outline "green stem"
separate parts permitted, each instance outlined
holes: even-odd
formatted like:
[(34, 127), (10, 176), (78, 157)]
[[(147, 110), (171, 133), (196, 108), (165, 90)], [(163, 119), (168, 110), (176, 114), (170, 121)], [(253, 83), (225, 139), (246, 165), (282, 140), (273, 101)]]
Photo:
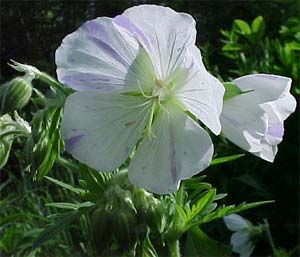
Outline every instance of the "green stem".
[(268, 221), (265, 219), (264, 218), (264, 223), (266, 228), (265, 232), (266, 231), (267, 238), (273, 252), (273, 253), (275, 257), (276, 249), (276, 248), (271, 234)]
[(59, 157), (56, 162), (60, 165), (66, 168), (73, 170), (80, 171), (79, 167), (77, 165), (62, 157)]
[(69, 95), (70, 93), (68, 89), (67, 88), (66, 89), (64, 85), (60, 83), (55, 79), (49, 75), (43, 72), (41, 72), (38, 77), (40, 79), (46, 83), (56, 88), (66, 95)]
[(168, 242), (169, 253), (169, 257), (179, 257), (181, 256), (180, 253), (179, 240), (174, 241)]

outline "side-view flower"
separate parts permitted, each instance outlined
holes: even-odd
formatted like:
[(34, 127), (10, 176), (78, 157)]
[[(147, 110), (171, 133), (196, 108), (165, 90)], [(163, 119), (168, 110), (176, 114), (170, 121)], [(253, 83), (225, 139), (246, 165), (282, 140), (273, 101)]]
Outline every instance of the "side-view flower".
[(245, 219), (241, 216), (236, 214), (230, 214), (232, 215), (225, 216), (223, 219), (228, 229), (234, 232), (231, 237), (231, 239), (232, 251), (236, 253), (240, 254), (240, 257), (250, 257), (252, 253), (254, 250), (257, 239), (263, 232), (263, 226), (255, 226), (249, 221)]
[(176, 12), (169, 8), (152, 5), (141, 5), (127, 10), (121, 15), (114, 18), (101, 17), (85, 23), (76, 31), (65, 37), (61, 45), (56, 52), (57, 73), (59, 81), (78, 91), (67, 98), (63, 117), (62, 130), (66, 143), (66, 150), (80, 161), (100, 171), (111, 171), (123, 164), (136, 146), (136, 152), (128, 168), (130, 180), (136, 185), (159, 194), (169, 193), (177, 190), (180, 180), (189, 178), (206, 168), (210, 164), (213, 153), (213, 145), (209, 135), (192, 117), (197, 118), (216, 135), (220, 133), (221, 127), (219, 118), (222, 110), (224, 87), (218, 80), (207, 72), (202, 62), (200, 51), (195, 45), (196, 34), (195, 21), (190, 15)]
[(283, 76), (263, 74), (254, 74), (241, 77), (234, 80), (233, 83), (239, 87), (243, 91), (250, 91), (236, 96), (224, 101), (223, 111), (221, 116), (222, 132), (228, 139), (243, 149), (269, 162), (273, 162), (278, 149), (277, 145), (282, 141), (284, 133), (284, 121), (288, 118), (290, 114), (294, 112), (296, 107), (296, 100), (290, 93), (291, 79)]

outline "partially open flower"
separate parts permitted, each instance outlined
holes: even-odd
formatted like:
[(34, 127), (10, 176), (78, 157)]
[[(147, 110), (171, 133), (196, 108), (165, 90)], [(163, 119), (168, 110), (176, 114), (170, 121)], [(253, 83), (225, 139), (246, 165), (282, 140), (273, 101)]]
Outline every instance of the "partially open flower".
[(259, 226), (253, 226), (251, 222), (236, 214), (230, 214), (232, 215), (225, 216), (223, 219), (228, 229), (235, 232), (231, 235), (231, 239), (232, 251), (236, 253), (240, 254), (240, 257), (250, 257), (255, 247), (256, 242), (258, 237), (263, 233), (263, 229)]
[(196, 117), (214, 133), (219, 135), (221, 128), (219, 118), (221, 112), (224, 89), (221, 83), (207, 72), (202, 62), (200, 51), (195, 45), (196, 33), (194, 20), (190, 15), (176, 12), (169, 8), (152, 5), (141, 5), (127, 10), (121, 15), (112, 19), (105, 17), (86, 22), (76, 31), (66, 37), (56, 52), (56, 59), (58, 79), (63, 83), (79, 91), (71, 95), (66, 102), (62, 126), (67, 151), (77, 159), (96, 169), (103, 171), (111, 171), (119, 167), (129, 156), (137, 144), (137, 149), (128, 169), (130, 179), (134, 184), (156, 193), (164, 194), (177, 190), (180, 180), (189, 178), (204, 169), (210, 164), (213, 153), (213, 144), (208, 134), (190, 115)]
[(284, 133), (284, 122), (290, 114), (294, 112), (296, 107), (296, 102), (294, 98), (290, 93), (291, 79), (286, 77), (264, 74), (254, 74), (241, 77), (232, 81), (243, 91), (250, 91), (247, 93), (241, 94), (224, 101), (223, 111), (221, 116), (222, 132), (228, 139), (243, 149), (267, 161), (273, 162), (278, 149), (277, 145), (282, 141)]

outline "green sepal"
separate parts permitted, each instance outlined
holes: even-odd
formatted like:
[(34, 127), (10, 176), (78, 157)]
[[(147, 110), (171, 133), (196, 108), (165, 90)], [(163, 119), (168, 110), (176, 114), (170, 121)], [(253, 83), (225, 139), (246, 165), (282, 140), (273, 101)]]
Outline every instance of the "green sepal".
[(255, 90), (251, 90), (243, 91), (235, 84), (231, 82), (225, 82), (224, 85), (225, 89), (224, 100), (225, 101), (232, 98), (242, 94), (248, 93), (253, 91)]

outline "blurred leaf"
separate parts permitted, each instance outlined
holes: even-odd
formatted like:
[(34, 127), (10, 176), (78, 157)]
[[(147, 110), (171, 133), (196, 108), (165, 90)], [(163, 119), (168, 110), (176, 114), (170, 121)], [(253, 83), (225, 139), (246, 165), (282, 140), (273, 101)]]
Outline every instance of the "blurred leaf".
[(212, 239), (205, 234), (199, 227), (195, 226), (189, 230), (187, 234), (187, 238), (185, 243), (184, 246), (184, 256), (187, 257), (230, 257), (231, 255), (231, 247), (220, 243), (219, 242)]
[(41, 246), (47, 242), (48, 240), (55, 239), (53, 238), (57, 236), (57, 234), (63, 231), (68, 228), (71, 224), (78, 220), (82, 213), (74, 211), (72, 211), (66, 215), (61, 219), (60, 219), (56, 222), (49, 225), (43, 231), (35, 240), (33, 244), (33, 250)]
[(90, 202), (85, 202), (76, 204), (72, 203), (61, 202), (57, 202), (55, 203), (50, 203), (44, 204), (47, 206), (54, 207), (58, 208), (67, 209), (77, 210), (81, 208), (88, 208), (94, 206), (94, 203)]
[(68, 184), (55, 179), (47, 176), (44, 177), (57, 185), (61, 187), (69, 190), (77, 194), (81, 195), (85, 193), (85, 190), (78, 188), (73, 187), (73, 186)]
[(238, 86), (231, 82), (226, 82), (225, 84), (224, 82), (225, 92), (224, 97), (224, 101), (225, 101), (236, 96), (247, 93), (254, 91), (252, 90), (242, 91)]
[(251, 33), (251, 29), (247, 22), (244, 21), (239, 19), (235, 19), (233, 23), (233, 30), (242, 35), (250, 35)]
[(258, 16), (258, 17), (254, 19), (251, 25), (252, 32), (254, 37), (254, 41), (255, 39), (258, 44), (259, 42), (263, 36), (265, 32), (266, 26), (264, 19), (262, 16)]

